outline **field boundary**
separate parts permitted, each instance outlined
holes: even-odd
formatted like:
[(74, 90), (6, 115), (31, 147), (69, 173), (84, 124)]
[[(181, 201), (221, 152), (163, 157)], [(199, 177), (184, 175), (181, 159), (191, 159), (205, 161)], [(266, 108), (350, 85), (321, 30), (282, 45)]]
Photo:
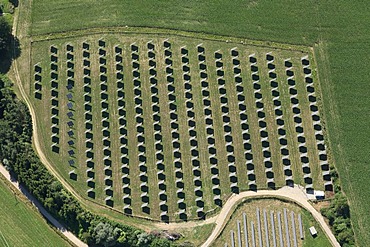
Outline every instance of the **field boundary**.
[(285, 50), (292, 51), (296, 51), (312, 53), (311, 46), (289, 44), (287, 43), (281, 43), (269, 41), (261, 41), (243, 38), (239, 37), (215, 35), (213, 34), (185, 31), (174, 29), (157, 28), (147, 27), (130, 27), (127, 26), (123, 27), (116, 27), (96, 28), (92, 28), (82, 29), (66, 32), (59, 32), (47, 34), (37, 35), (31, 35), (31, 45), (35, 42), (39, 42), (60, 39), (75, 37), (79, 37), (103, 34), (140, 34), (163, 35), (170, 35), (179, 37), (183, 37), (206, 40), (213, 41), (219, 41), (234, 44), (248, 45), (260, 47)]

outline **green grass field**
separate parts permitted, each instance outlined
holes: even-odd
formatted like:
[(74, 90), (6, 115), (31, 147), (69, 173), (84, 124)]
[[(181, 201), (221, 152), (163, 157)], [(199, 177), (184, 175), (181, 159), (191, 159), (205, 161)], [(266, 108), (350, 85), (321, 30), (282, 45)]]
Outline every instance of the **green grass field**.
[[(227, 246), (231, 246), (231, 240), (230, 231), (234, 231), (234, 237), (235, 247), (238, 243), (238, 239), (237, 222), (240, 221), (242, 245), (245, 245), (244, 236), (244, 225), (243, 214), (246, 213), (246, 220), (248, 235), (249, 246), (252, 246), (252, 236), (251, 223), (253, 222), (254, 225), (255, 239), (257, 246), (259, 241), (258, 228), (258, 222), (256, 213), (257, 207), (259, 210), (263, 246), (273, 246), (273, 237), (272, 232), (275, 228), (275, 235), (278, 246), (280, 246), (280, 237), (278, 223), (278, 213), (281, 213), (281, 223), (282, 227), (283, 243), (287, 246), (286, 228), (284, 218), (284, 209), (287, 209), (287, 215), (290, 240), (290, 246), (294, 246), (293, 230), (296, 232), (297, 246), (306, 247), (316, 246), (319, 247), (329, 247), (331, 244), (326, 236), (317, 223), (310, 214), (310, 213), (295, 204), (278, 200), (278, 199), (262, 199), (247, 200), (239, 205), (232, 215), (220, 234), (213, 244), (213, 246), (224, 246), (225, 242)], [(304, 235), (304, 240), (300, 239), (298, 215), (301, 214), (302, 224)], [(266, 242), (266, 231), (264, 217), (264, 210), (266, 210), (269, 243)], [(313, 225), (318, 232), (317, 237), (313, 238), (308, 229)], [(292, 211), (294, 214), (294, 229), (291, 219)], [(271, 212), (273, 213), (274, 223), (274, 228), (271, 219)]]
[(25, 203), (26, 198), (21, 198), (7, 187), (11, 186), (3, 181), (4, 178), (0, 178), (0, 204), (1, 202), (0, 221), (2, 223), (0, 227), (0, 246), (10, 247), (11, 246), (70, 246), (66, 241), (53, 230), (51, 228), (38, 212), (29, 205), (29, 202)]
[(178, 229), (177, 230), (183, 237), (178, 240), (177, 243), (181, 246), (182, 243), (184, 245), (189, 242), (194, 244), (194, 246), (200, 246), (206, 241), (208, 237), (212, 232), (215, 226), (215, 223), (209, 223), (211, 224), (207, 224), (188, 228)]
[[(267, 37), (275, 36), (274, 41), (278, 38), (282, 41), (290, 43), (300, 43), (311, 44), (316, 36), (316, 22), (311, 26), (307, 26), (307, 17), (310, 17), (311, 21), (317, 21), (311, 17), (317, 18), (315, 1), (307, 1), (297, 4), (290, 1), (283, 1), (275, 2), (272, 6), (270, 1), (241, 1), (226, 4), (222, 1), (216, 1), (199, 3), (198, 1), (159, 1), (153, 2), (149, 0), (139, 2), (133, 1), (123, 1), (115, 0), (111, 1), (105, 0), (99, 2), (84, 0), (78, 2), (69, 0), (53, 1), (34, 0), (32, 7), (32, 34), (41, 34), (68, 31), (78, 29), (112, 26), (125, 26), (160, 27), (172, 29), (186, 30), (223, 35), (244, 37), (262, 40), (271, 40)], [(83, 11), (88, 14), (81, 15), (81, 6), (83, 6)], [(289, 30), (284, 29), (288, 26)], [(294, 25), (291, 24), (294, 19)]]
[[(109, 35), (34, 42), (32, 48), (34, 71), (30, 72), (35, 83), (31, 93), (36, 111), (43, 118), (38, 119), (45, 151), (57, 170), (65, 177), (80, 194), (129, 214), (158, 220), (171, 221), (197, 219), (219, 207), (232, 192), (254, 189), (277, 188), (290, 183), (296, 183), (323, 191), (324, 185), (313, 121), (309, 104), (316, 104), (315, 100), (309, 101), (308, 89), (319, 88), (317, 84), (307, 88), (301, 59), (308, 54), (301, 51), (276, 49), (215, 41), (206, 41), (183, 37), (134, 34), (136, 35)], [(309, 158), (308, 166), (303, 169), (304, 156)], [(148, 50), (147, 41), (154, 45), (152, 53)], [(104, 47), (99, 47), (99, 38), (105, 41)], [(124, 49), (115, 56), (116, 46)], [(54, 56), (50, 50), (52, 46), (58, 50)], [(138, 47), (138, 52), (132, 52), (132, 44)], [(170, 47), (164, 50), (167, 37)], [(205, 52), (197, 50), (199, 44), (204, 48)], [(74, 83), (74, 88), (67, 89), (68, 84)], [(71, 138), (67, 132), (71, 130), (75, 133)], [(71, 128), (66, 124), (70, 121), (74, 123)], [(83, 42), (90, 47), (84, 50)], [(154, 84), (150, 78), (159, 80)], [(69, 180), (71, 170), (75, 172)], [(69, 92), (72, 99), (66, 99)], [(68, 102), (74, 105), (69, 109)], [(70, 167), (69, 161), (75, 162)]]
[[(367, 72), (369, 62), (367, 49), (370, 38), (370, 31), (368, 27), (369, 17), (365, 2), (359, 1), (274, 1), (243, 1), (233, 5), (220, 1), (213, 1), (212, 4), (206, 3), (175, 1), (156, 2), (156, 8), (151, 7), (151, 1), (144, 4), (131, 1), (122, 4), (118, 1), (102, 1), (98, 3), (90, 1), (49, 1), (35, 0), (33, 4), (32, 23), (32, 34), (39, 34), (99, 26), (130, 25), (151, 26), (172, 28), (244, 37), (252, 39), (310, 45), (315, 47), (320, 74), (320, 78), (323, 95), (323, 111), (326, 121), (326, 128), (329, 135), (329, 145), (332, 155), (330, 159), (335, 163), (341, 177), (343, 188), (350, 201), (352, 212), (352, 221), (359, 246), (370, 246), (370, 236), (366, 233), (370, 226), (370, 215), (368, 214), (369, 194), (366, 188), (370, 187), (367, 170), (367, 155), (370, 145), (364, 133), (369, 133), (369, 114), (366, 114), (370, 101), (364, 94), (368, 89)], [(84, 11), (89, 14), (80, 15)]]

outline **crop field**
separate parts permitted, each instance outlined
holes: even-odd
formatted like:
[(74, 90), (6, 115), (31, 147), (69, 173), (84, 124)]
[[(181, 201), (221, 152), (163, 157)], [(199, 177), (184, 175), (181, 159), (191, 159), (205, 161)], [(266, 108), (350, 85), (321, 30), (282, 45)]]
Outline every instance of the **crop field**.
[[(100, 28), (116, 26), (155, 27), (180, 30), (189, 30), (199, 32), (204, 32), (221, 35), (225, 35), (263, 40), (268, 40), (266, 33), (282, 40), (287, 43), (306, 44), (312, 45), (312, 41), (316, 36), (316, 27), (307, 24), (307, 16), (311, 19), (316, 18), (317, 14), (314, 7), (315, 1), (303, 1), (297, 4), (293, 4), (289, 1), (278, 1), (271, 3), (271, 1), (239, 1), (226, 4), (222, 1), (205, 2), (172, 0), (166, 1), (156, 1), (144, 0), (139, 2), (135, 1), (105, 0), (98, 1), (82, 0), (77, 1), (67, 0), (34, 0), (32, 4), (32, 21), (31, 34), (35, 35), (93, 28)], [(278, 20), (279, 26), (277, 26), (276, 20)], [(290, 29), (285, 29), (286, 25)], [(291, 24), (294, 19), (294, 25)]]
[(32, 88), (30, 92), (37, 113), (45, 152), (57, 169), (73, 186), (80, 194), (97, 202), (117, 209), (127, 214), (168, 222), (204, 218), (206, 214), (220, 207), (230, 194), (245, 190), (274, 189), (285, 185), (302, 184), (310, 193), (313, 189), (328, 190), (332, 189), (320, 115), (318, 110), (316, 92), (319, 88), (315, 76), (315, 66), (311, 55), (301, 51), (277, 49), (208, 40), (204, 41), (186, 37), (134, 34), (83, 37), (34, 42), (32, 48)]
[[(309, 247), (313, 246), (322, 247), (329, 247), (331, 244), (318, 224), (308, 212), (294, 204), (281, 201), (277, 199), (266, 199), (248, 200), (240, 205), (232, 215), (221, 233), (215, 241), (213, 246), (298, 246)], [(310, 226), (314, 226), (318, 233), (316, 237), (312, 237), (309, 231)]]
[(9, 185), (4, 183), (1, 177), (0, 182), (0, 204), (1, 202), (0, 221), (2, 223), (0, 227), (0, 246), (52, 246), (70, 246), (65, 240), (54, 231), (50, 227), (42, 217), (42, 216), (35, 212), (35, 209), (31, 209), (30, 205), (26, 205), (24, 201), (8, 188)]

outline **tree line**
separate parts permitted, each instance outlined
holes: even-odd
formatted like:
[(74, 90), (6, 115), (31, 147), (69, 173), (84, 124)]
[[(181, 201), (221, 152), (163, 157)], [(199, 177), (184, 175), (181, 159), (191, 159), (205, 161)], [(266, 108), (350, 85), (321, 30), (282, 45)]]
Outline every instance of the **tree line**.
[(354, 233), (352, 227), (350, 217), (350, 208), (346, 196), (342, 192), (340, 187), (338, 174), (333, 166), (331, 168), (331, 176), (333, 181), (335, 194), (334, 198), (330, 202), (329, 207), (323, 208), (321, 210), (321, 214), (329, 220), (329, 224), (332, 228), (333, 232), (341, 246), (346, 247), (352, 247), (356, 246), (355, 243)]

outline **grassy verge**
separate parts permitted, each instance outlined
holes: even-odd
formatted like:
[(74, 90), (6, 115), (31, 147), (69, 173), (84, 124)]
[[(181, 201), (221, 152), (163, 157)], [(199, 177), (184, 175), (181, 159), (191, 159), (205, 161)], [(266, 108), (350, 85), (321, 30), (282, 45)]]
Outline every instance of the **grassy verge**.
[[(192, 228), (187, 228), (178, 230), (178, 231), (183, 237), (177, 241), (177, 245), (180, 246), (186, 246), (187, 242), (190, 246), (201, 246), (212, 232), (215, 226), (215, 224), (211, 223), (213, 224), (208, 224), (200, 226), (196, 226)], [(189, 244), (191, 243), (192, 245)]]

